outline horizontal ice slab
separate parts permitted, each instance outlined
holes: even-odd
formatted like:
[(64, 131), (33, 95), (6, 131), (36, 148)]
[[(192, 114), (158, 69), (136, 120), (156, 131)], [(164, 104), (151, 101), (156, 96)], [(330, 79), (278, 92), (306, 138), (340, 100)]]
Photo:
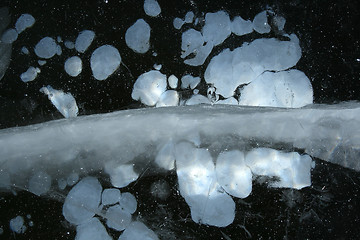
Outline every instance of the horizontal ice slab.
[[(11, 182), (24, 187), (34, 171), (45, 169), (49, 176), (66, 177), (76, 169), (82, 169), (83, 174), (102, 169), (107, 166), (111, 169), (127, 164), (141, 167), (149, 163), (142, 158), (135, 158), (144, 153), (154, 161), (159, 149), (171, 139), (174, 143), (192, 140), (197, 135), (199, 144), (210, 144), (214, 142), (223, 142), (227, 146), (235, 146), (245, 144), (250, 141), (254, 142), (265, 143), (269, 146), (276, 144), (291, 149), (297, 148), (305, 150), (309, 155), (353, 169), (360, 171), (360, 103), (353, 102), (334, 105), (311, 105), (305, 108), (295, 109), (247, 107), (224, 105), (205, 105), (139, 109), (122, 111), (106, 114), (83, 116), (71, 119), (63, 119), (30, 126), (0, 130), (0, 170), (9, 174)], [(113, 175), (113, 181), (123, 182), (123, 177), (114, 170)], [(222, 147), (214, 146), (216, 151), (223, 151)], [(124, 180), (137, 180), (135, 175)]]

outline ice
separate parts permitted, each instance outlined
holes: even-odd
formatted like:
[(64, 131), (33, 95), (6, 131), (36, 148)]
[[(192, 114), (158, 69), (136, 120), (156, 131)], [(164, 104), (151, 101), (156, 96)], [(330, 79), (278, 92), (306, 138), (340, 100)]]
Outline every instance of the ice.
[(168, 83), (170, 87), (170, 88), (175, 89), (177, 88), (178, 82), (178, 78), (174, 75), (170, 75), (168, 78)]
[(8, 7), (1, 7), (0, 10), (0, 34), (2, 33), (5, 28), (9, 25), (10, 21), (10, 16)]
[(178, 18), (174, 18), (173, 23), (174, 28), (179, 30), (183, 26), (184, 22), (182, 19), (177, 17)]
[[(231, 144), (235, 141), (243, 144), (254, 142), (283, 146), (285, 150), (301, 149), (310, 156), (334, 163), (360, 172), (359, 152), (360, 138), (359, 120), (360, 112), (359, 103), (351, 102), (342, 104), (328, 105), (313, 104), (302, 108), (266, 108), (242, 106), (220, 105), (204, 105), (182, 106), (162, 108), (147, 108), (114, 112), (109, 114), (100, 114), (88, 116), (80, 116), (71, 120), (63, 119), (25, 127), (20, 127), (0, 130), (0, 171), (8, 174), (12, 183), (23, 188), (34, 171), (46, 170), (47, 174), (53, 178), (65, 178), (75, 169), (82, 169), (82, 174), (86, 175), (91, 172), (102, 171), (108, 174), (114, 187), (122, 187), (137, 179), (138, 175), (133, 168), (141, 169), (149, 164), (148, 160), (144, 161), (144, 154), (155, 161), (158, 151), (171, 140), (175, 143), (192, 140), (200, 146), (205, 143), (211, 143), (225, 137), (224, 144)], [(216, 149), (216, 151), (223, 151), (226, 149)], [(210, 103), (206, 97), (202, 97)]]
[(47, 62), (46, 60), (38, 60), (38, 64), (41, 66), (45, 65)]
[(266, 10), (259, 13), (254, 17), (253, 22), (253, 29), (257, 32), (261, 34), (268, 33), (271, 31), (271, 28), (269, 24), (268, 23), (267, 16), (267, 12)]
[(74, 42), (67, 40), (64, 42), (65, 47), (69, 49), (74, 49), (75, 47), (75, 46)]
[(288, 70), (290, 71), (274, 72), (265, 72), (258, 77), (248, 85), (244, 86), (240, 92), (239, 105), (262, 106), (296, 108), (305, 106), (305, 105), (313, 103), (313, 92), (311, 83), (304, 73), (298, 70)]
[(163, 107), (174, 106), (178, 106), (179, 104), (179, 95), (177, 91), (171, 90), (167, 90), (161, 95), (159, 100), (156, 104), (156, 107)]
[(57, 42), (59, 43), (63, 42), (62, 37), (61, 36), (57, 36)]
[(56, 54), (60, 56), (62, 53), (62, 49), (60, 45), (57, 45), (56, 48)]
[(52, 103), (65, 118), (69, 118), (76, 117), (78, 113), (78, 108), (76, 102), (76, 101), (73, 96), (69, 93), (64, 93), (63, 91), (54, 89), (50, 86), (46, 86), (48, 87), (42, 87), (39, 92), (42, 92), (47, 95), (49, 99)]
[(53, 38), (49, 37), (45, 37), (39, 41), (36, 45), (34, 51), (35, 49), (35, 53), (38, 57), (48, 59), (52, 58), (57, 52), (58, 50), (58, 46)]
[(246, 198), (251, 193), (252, 189), (252, 173), (249, 167), (245, 163), (244, 158), (244, 154), (236, 149), (231, 151), (227, 151), (220, 153), (217, 159), (216, 164), (216, 173), (217, 181), (226, 192), (231, 195), (235, 197), (242, 198)]
[(269, 184), (273, 187), (291, 188), (300, 189), (311, 185), (311, 177), (310, 172), (312, 163), (312, 159), (307, 155), (301, 155), (296, 152), (291, 152), (287, 153), (272, 149), (266, 148), (258, 148), (253, 150), (246, 155), (245, 161), (246, 165), (250, 167), (253, 174), (279, 178), (279, 181), (274, 181), (276, 182)]
[(298, 39), (294, 34), (289, 36), (290, 41), (280, 41), (274, 38), (262, 39), (257, 39), (250, 43), (246, 43), (232, 51), (226, 49), (216, 56), (212, 58), (205, 72), (205, 81), (209, 84), (213, 84), (216, 89), (216, 93), (221, 95), (226, 98), (233, 96), (236, 89), (240, 85), (249, 83), (256, 79), (261, 74), (265, 71), (279, 71), (288, 69), (296, 65), (301, 56), (301, 51)]
[(231, 23), (231, 31), (235, 34), (239, 36), (245, 35), (250, 33), (253, 32), (253, 23), (249, 20), (245, 20), (239, 16), (236, 16)]
[(21, 52), (24, 54), (28, 55), (29, 53), (29, 51), (27, 47), (24, 46), (21, 48)]
[(118, 205), (114, 205), (114, 206), (109, 207), (107, 211), (106, 210), (105, 218), (107, 219), (106, 223), (108, 227), (112, 228), (118, 231), (123, 231), (131, 222), (131, 214), (128, 212), (124, 210)]
[(18, 34), (15, 29), (9, 28), (11, 29), (6, 30), (2, 35), (1, 40), (2, 42), (7, 44), (11, 44), (15, 41), (17, 40), (18, 36)]
[(194, 13), (191, 11), (190, 11), (186, 13), (184, 20), (185, 23), (192, 23), (194, 19)]
[(183, 33), (182, 36), (182, 43), (181, 47), (182, 51), (181, 57), (184, 58), (188, 57), (191, 53), (196, 53), (195, 57), (191, 59), (186, 59), (183, 63), (193, 66), (198, 66), (203, 64), (208, 56), (211, 52), (213, 48), (213, 43), (212, 41), (208, 42), (204, 45), (204, 38), (200, 32), (195, 30), (191, 28)]
[(72, 186), (78, 182), (79, 180), (79, 175), (76, 173), (71, 173), (67, 178), (67, 184), (68, 186)]
[(136, 211), (137, 207), (137, 203), (136, 198), (132, 194), (128, 192), (125, 192), (121, 194), (120, 203), (121, 208), (125, 211), (130, 214), (132, 214)]
[(181, 57), (184, 58), (188, 56), (203, 45), (204, 41), (203, 37), (201, 33), (202, 32), (197, 31), (194, 29), (190, 28), (182, 34), (182, 43), (181, 48), (183, 52), (182, 53)]
[(12, 49), (12, 45), (10, 44), (5, 44), (0, 41), (0, 80), (2, 79), (9, 65), (11, 57)]
[(120, 235), (119, 240), (132, 240), (136, 239), (157, 240), (159, 239), (155, 233), (151, 230), (144, 224), (143, 223), (138, 221), (134, 221), (126, 228), (124, 232)]
[(197, 53), (195, 57), (191, 59), (187, 59), (183, 62), (191, 66), (199, 66), (203, 64), (208, 56), (209, 56), (213, 48), (213, 43), (211, 42), (207, 42), (205, 45), (201, 46), (197, 49), (196, 50)]
[(24, 233), (25, 232), (27, 228), (24, 224), (24, 220), (22, 216), (18, 216), (10, 220), (10, 229), (14, 232), (18, 234)]
[(217, 182), (215, 168), (210, 152), (204, 149), (195, 148), (192, 144), (185, 142), (176, 145), (175, 150), (176, 166), (176, 170), (178, 178), (180, 194), (182, 195), (189, 206), (191, 210), (191, 215), (194, 222), (211, 225), (213, 226), (224, 227), (232, 223), (235, 216), (235, 204), (231, 197), (221, 190), (221, 188)]
[(222, 100), (218, 100), (218, 101), (214, 103), (217, 104), (224, 104), (233, 105), (237, 105), (239, 104), (238, 100), (237, 100), (233, 97), (232, 97)]
[(51, 186), (52, 179), (51, 178), (46, 172), (40, 171), (36, 173), (29, 179), (29, 191), (33, 193), (38, 196), (43, 195), (48, 192)]
[(40, 69), (36, 67), (37, 68), (33, 67), (29, 67), (27, 71), (21, 74), (20, 77), (23, 82), (27, 82), (35, 80), (36, 76), (37, 78), (38, 73), (42, 72), (41, 71)]
[(207, 13), (205, 16), (205, 24), (203, 28), (202, 29), (202, 33), (205, 42), (212, 42), (214, 46), (216, 46), (222, 43), (231, 33), (231, 22), (228, 14), (224, 11), (217, 11), (219, 12), (211, 13)]
[(58, 179), (58, 187), (60, 190), (64, 190), (65, 189), (67, 185), (67, 181), (63, 178), (59, 178), (61, 179)]
[(150, 44), (149, 42), (150, 38), (150, 33), (151, 29), (148, 23), (142, 19), (138, 19), (132, 26), (128, 28), (125, 35), (125, 39), (127, 46), (137, 53), (145, 53), (149, 50)]
[(119, 66), (121, 62), (121, 57), (119, 51), (114, 47), (110, 45), (104, 45), (99, 47), (93, 52), (91, 56), (90, 63), (94, 78), (97, 80), (103, 80), (107, 79), (110, 75), (114, 73)]
[(108, 189), (104, 189), (103, 193), (102, 194), (102, 205), (110, 205), (118, 203), (120, 199), (120, 194), (121, 194), (119, 189), (114, 188), (110, 188)]
[(171, 170), (175, 168), (175, 164), (174, 147), (174, 143), (171, 141), (167, 143), (160, 147), (155, 159), (155, 163), (160, 167), (167, 170)]
[(128, 164), (120, 165), (110, 162), (109, 164), (105, 165), (105, 172), (110, 175), (111, 181), (111, 182), (114, 187), (121, 188), (126, 186), (137, 179), (139, 175), (134, 171), (133, 166), (132, 164)]
[(16, 31), (20, 34), (22, 32), (27, 28), (28, 28), (32, 27), (35, 22), (35, 20), (33, 16), (29, 14), (22, 14), (17, 20), (15, 24)]
[(157, 181), (152, 183), (150, 189), (150, 191), (151, 195), (158, 199), (165, 200), (169, 197), (171, 192), (170, 191), (170, 186), (168, 182), (162, 179), (161, 179)]
[(93, 31), (89, 30), (83, 30), (83, 31), (79, 33), (78, 37), (76, 39), (75, 44), (75, 48), (78, 52), (83, 53), (86, 51), (91, 44), (95, 37), (95, 33)]
[(153, 66), (155, 70), (156, 70), (160, 71), (162, 67), (162, 65), (160, 64), (154, 64), (154, 66)]
[(0, 171), (0, 191), (3, 190), (10, 189), (10, 185), (11, 185), (10, 181), (10, 177), (9, 173), (2, 171)]
[(211, 104), (210, 100), (206, 97), (200, 94), (195, 94), (197, 95), (190, 96), (192, 97), (188, 99), (185, 104), (187, 105), (191, 105), (206, 104)]
[(65, 70), (70, 76), (75, 77), (79, 75), (81, 73), (82, 69), (82, 61), (78, 56), (74, 56), (69, 58), (65, 61), (64, 68)]
[(132, 93), (131, 97), (135, 100), (140, 100), (144, 104), (150, 106), (154, 106), (160, 99), (162, 94), (166, 91), (167, 85), (167, 80), (166, 76), (159, 71), (155, 70), (150, 71), (145, 73), (139, 76), (135, 83), (133, 87)]
[(276, 15), (276, 16), (273, 17), (273, 23), (277, 28), (277, 29), (281, 31), (284, 30), (285, 22), (286, 24), (286, 19), (284, 17)]
[(186, 89), (186, 88), (190, 87), (190, 89), (192, 89), (196, 88), (198, 84), (199, 84), (201, 80), (200, 77), (194, 77), (188, 74), (186, 75), (184, 75), (181, 79), (181, 84), (182, 82), (181, 87), (182, 89)]
[(154, 17), (158, 16), (161, 12), (161, 10), (160, 6), (156, 0), (145, 0), (144, 3), (144, 9), (145, 13), (149, 16)]
[(91, 218), (90, 220), (81, 224), (76, 227), (77, 234), (76, 235), (75, 240), (112, 240), (112, 238), (110, 237), (102, 223), (96, 218)]
[(63, 214), (66, 220), (73, 224), (77, 225), (88, 222), (95, 215), (98, 210), (101, 198), (102, 187), (97, 179), (93, 177), (84, 178), (72, 188), (66, 197), (63, 207)]

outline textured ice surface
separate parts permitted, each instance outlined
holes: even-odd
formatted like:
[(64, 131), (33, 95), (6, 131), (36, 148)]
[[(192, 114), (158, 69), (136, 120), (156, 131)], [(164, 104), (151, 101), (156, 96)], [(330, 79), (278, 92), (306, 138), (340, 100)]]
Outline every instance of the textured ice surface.
[(121, 57), (119, 51), (114, 47), (110, 45), (104, 45), (99, 47), (93, 52), (91, 56), (90, 63), (94, 78), (97, 80), (103, 80), (107, 79), (110, 75), (114, 73), (119, 66), (121, 62)]
[(82, 61), (78, 56), (74, 56), (69, 58), (65, 61), (64, 68), (65, 70), (70, 76), (75, 77), (79, 75), (81, 73), (82, 69)]
[[(117, 181), (123, 185), (124, 177), (121, 172), (128, 173), (132, 176), (126, 179), (130, 182), (136, 180), (137, 176), (133, 169), (133, 164), (141, 164), (141, 160), (135, 157), (147, 152), (155, 157), (157, 153), (157, 146), (161, 147), (170, 140), (177, 142), (184, 140), (188, 141), (191, 136), (199, 135), (198, 143), (211, 142), (221, 136), (229, 136), (228, 143), (239, 139), (283, 144), (292, 148), (303, 149), (309, 155), (356, 170), (360, 170), (360, 163), (358, 159), (360, 140), (359, 124), (360, 108), (358, 102), (338, 105), (311, 105), (304, 108), (296, 109), (266, 108), (223, 105), (205, 105), (159, 108), (149, 108), (116, 112), (109, 114), (86, 116), (81, 116), (68, 121), (64, 119), (31, 126), (0, 130), (0, 156), (4, 156), (0, 160), (1, 171), (9, 173), (12, 183), (23, 186), (23, 180), (29, 178), (32, 174), (28, 169), (38, 170), (42, 167), (46, 167), (48, 175), (61, 177), (57, 169), (62, 169), (61, 173), (67, 176), (74, 169), (83, 168), (83, 174), (105, 168), (106, 172), (110, 174), (113, 186)], [(76, 161), (80, 153), (87, 161)], [(119, 167), (119, 164), (128, 164), (128, 167)], [(83, 154), (87, 152), (92, 154)]]
[(39, 196), (44, 194), (47, 193), (51, 186), (52, 179), (51, 178), (46, 172), (40, 171), (38, 172), (37, 172), (30, 178), (29, 183), (29, 191)]
[(128, 28), (125, 35), (125, 39), (127, 46), (137, 53), (145, 53), (149, 50), (150, 44), (150, 33), (151, 29), (148, 23), (142, 19), (138, 19), (132, 26)]
[(177, 91), (171, 90), (166, 90), (160, 97), (160, 98), (156, 104), (156, 107), (161, 107), (174, 106), (178, 106), (179, 104), (179, 95)]
[(158, 240), (158, 239), (157, 235), (144, 224), (143, 223), (138, 221), (134, 221), (126, 228), (124, 232), (120, 235), (119, 240), (130, 240), (139, 239), (154, 240)]
[(17, 20), (15, 24), (16, 31), (20, 34), (22, 32), (27, 28), (32, 27), (35, 22), (35, 18), (32, 15), (28, 14), (22, 14)]
[(9, 29), (7, 29), (2, 35), (1, 40), (3, 43), (10, 44), (17, 40), (18, 36), (18, 34), (16, 30), (11, 28)]
[(71, 189), (69, 193), (66, 197), (63, 207), (63, 214), (66, 220), (73, 224), (77, 224), (76, 225), (88, 222), (95, 214), (98, 210), (101, 198), (102, 187), (97, 179), (92, 177), (87, 177), (83, 179)]
[(16, 233), (21, 234), (19, 233), (23, 233), (25, 232), (27, 228), (24, 224), (24, 218), (22, 216), (18, 216), (10, 220), (10, 229)]
[(83, 30), (83, 31), (79, 33), (78, 37), (76, 39), (75, 44), (75, 48), (78, 52), (83, 53), (86, 51), (91, 44), (95, 37), (95, 33), (93, 31), (89, 30)]
[(40, 69), (36, 67), (37, 68), (33, 67), (29, 67), (27, 71), (21, 74), (20, 77), (23, 82), (27, 82), (35, 80), (36, 76), (37, 78), (38, 73), (40, 73)]
[(300, 156), (297, 152), (292, 152), (286, 153), (272, 149), (266, 148), (257, 148), (248, 153), (245, 160), (246, 164), (250, 167), (252, 172), (257, 175), (262, 175), (276, 177), (280, 180), (271, 184), (271, 186), (276, 187), (280, 187), (300, 189), (311, 185), (311, 180), (310, 171), (312, 163), (312, 159), (307, 155)]
[(45, 37), (39, 41), (36, 45), (34, 51), (35, 49), (35, 53), (38, 57), (48, 59), (53, 57), (57, 52), (58, 48), (56, 43), (54, 39), (50, 37)]
[(234, 92), (238, 86), (251, 82), (257, 78), (261, 74), (265, 71), (278, 71), (285, 70), (292, 67), (297, 63), (301, 56), (301, 51), (298, 39), (295, 35), (290, 35), (290, 41), (280, 41), (274, 38), (264, 39), (257, 39), (250, 43), (245, 43), (240, 47), (233, 50), (226, 49), (212, 59), (205, 72), (205, 81), (210, 84), (213, 84), (216, 88), (216, 93), (221, 95), (226, 98), (233, 96)]
[(76, 117), (78, 113), (78, 108), (76, 102), (76, 101), (73, 96), (69, 93), (64, 93), (63, 91), (54, 89), (50, 86), (46, 86), (48, 87), (43, 87), (39, 90), (47, 95), (49, 99), (52, 103), (65, 118), (67, 118)]
[(265, 72), (259, 76), (253, 81), (241, 89), (240, 92), (239, 105), (255, 106), (266, 106), (277, 107), (298, 108), (313, 103), (313, 93), (312, 86), (310, 81), (303, 72), (296, 70), (288, 70), (290, 71), (272, 72)]
[(134, 100), (140, 100), (144, 104), (150, 106), (154, 106), (160, 99), (162, 94), (166, 91), (167, 85), (167, 80), (166, 76), (159, 71), (155, 70), (150, 71), (145, 73), (139, 76), (135, 83), (133, 87), (132, 93), (131, 95)]
[(90, 220), (79, 225), (78, 225), (76, 229), (77, 233), (75, 239), (76, 240), (112, 240), (112, 238), (110, 237), (102, 223), (96, 218), (91, 218)]
[(144, 9), (145, 13), (149, 16), (155, 17), (159, 15), (161, 13), (161, 9), (160, 6), (156, 0), (145, 0), (144, 3)]

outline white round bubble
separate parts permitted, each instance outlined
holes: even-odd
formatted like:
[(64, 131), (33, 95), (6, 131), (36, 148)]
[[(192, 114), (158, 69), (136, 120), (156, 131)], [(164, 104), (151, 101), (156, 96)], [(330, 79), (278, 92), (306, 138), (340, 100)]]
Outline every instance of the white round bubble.
[(71, 76), (74, 77), (78, 76), (81, 73), (82, 69), (82, 62), (80, 58), (76, 56), (75, 56), (68, 58), (65, 62), (64, 68), (66, 72), (67, 73)]
[(121, 62), (121, 57), (119, 51), (114, 47), (110, 45), (103, 45), (96, 49), (93, 53), (90, 60), (90, 63), (94, 78), (98, 80), (103, 80), (107, 79), (110, 75), (114, 73), (115, 71), (119, 66)]

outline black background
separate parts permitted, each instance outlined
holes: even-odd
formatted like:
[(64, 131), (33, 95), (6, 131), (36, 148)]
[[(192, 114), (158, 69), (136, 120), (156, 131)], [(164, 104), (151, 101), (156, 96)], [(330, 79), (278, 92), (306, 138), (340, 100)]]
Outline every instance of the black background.
[[(24, 31), (13, 45), (13, 52), (10, 66), (0, 84), (0, 128), (33, 124), (62, 117), (48, 99), (38, 90), (43, 86), (50, 85), (54, 88), (72, 93), (77, 101), (81, 115), (108, 112), (142, 106), (130, 98), (133, 84), (139, 75), (152, 69), (154, 63), (163, 64), (162, 72), (168, 75), (173, 74), (180, 78), (187, 73), (202, 76), (211, 57), (201, 67), (191, 67), (184, 65), (180, 56), (181, 32), (173, 28), (172, 22), (175, 17), (184, 17), (187, 11), (191, 10), (199, 17), (203, 13), (224, 10), (232, 17), (239, 15), (246, 19), (252, 19), (258, 13), (269, 7), (286, 18), (285, 32), (297, 34), (304, 54), (295, 68), (305, 72), (313, 84), (315, 103), (333, 103), (352, 100), (360, 100), (360, 25), (359, 2), (354, 0), (283, 1), (180, 1), (158, 0), (163, 12), (158, 18), (147, 17), (143, 10), (143, 1), (72, 1), (41, 0), (29, 1), (0, 0), (0, 7), (8, 5), (11, 15), (11, 28), (22, 13), (30, 13), (37, 20), (33, 27)], [(360, 234), (359, 225), (360, 199), (359, 192), (360, 177), (358, 173), (317, 160), (317, 166), (312, 173), (313, 186), (300, 191), (267, 189), (266, 185), (255, 184), (252, 194), (242, 202), (236, 199), (237, 205), (236, 219), (232, 225), (223, 229), (194, 224), (191, 220), (188, 208), (176, 191), (176, 179), (174, 175), (146, 177), (127, 189), (135, 194), (140, 203), (138, 216), (164, 239), (226, 239), (224, 233), (232, 239), (244, 239), (249, 238), (241, 224), (251, 233), (253, 239), (315, 239), (357, 239)], [(19, 192), (17, 197), (2, 193), (0, 204), (0, 226), (5, 230), (2, 239), (74, 239), (74, 227), (67, 225), (61, 213), (61, 198), (39, 198), (25, 192)], [(63, 55), (51, 58), (41, 69), (41, 73), (33, 82), (23, 83), (19, 76), (31, 66), (37, 66), (38, 59), (32, 49), (40, 39), (47, 36), (75, 41), (78, 33), (85, 29), (95, 30), (96, 37), (89, 49), (82, 55), (63, 47)], [(90, 56), (94, 49), (103, 44), (110, 44), (118, 48), (124, 64), (106, 81), (96, 81), (92, 76), (89, 64)], [(136, 54), (126, 46), (124, 38), (126, 29), (139, 18), (144, 18), (151, 26), (151, 50), (143, 55)], [(173, 188), (171, 197), (165, 202), (153, 199), (147, 190), (156, 178), (165, 178)], [(25, 234), (16, 236), (10, 232), (8, 225), (11, 218), (30, 213), (36, 226), (29, 227)], [(213, 50), (211, 56), (218, 54), (224, 47), (235, 48), (245, 42), (261, 37), (271, 37), (273, 33), (264, 36), (255, 33), (242, 37), (231, 37)], [(68, 77), (63, 68), (65, 59), (78, 54), (83, 61), (83, 72), (76, 78)], [(22, 45), (28, 47), (31, 54), (25, 55), (20, 53)], [(112, 232), (115, 240), (119, 233)], [(102, 184), (109, 184), (105, 177)], [(184, 29), (191, 27), (187, 24)], [(155, 58), (153, 52), (158, 54)]]

